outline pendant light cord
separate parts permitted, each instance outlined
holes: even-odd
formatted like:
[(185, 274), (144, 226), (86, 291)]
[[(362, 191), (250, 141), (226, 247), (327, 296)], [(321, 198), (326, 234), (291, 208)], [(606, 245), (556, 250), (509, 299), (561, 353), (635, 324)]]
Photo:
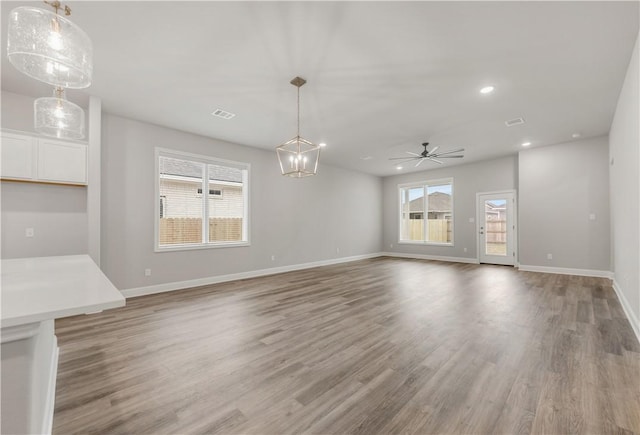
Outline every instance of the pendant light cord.
[(300, 137), (300, 88), (298, 85), (297, 94), (297, 136)]

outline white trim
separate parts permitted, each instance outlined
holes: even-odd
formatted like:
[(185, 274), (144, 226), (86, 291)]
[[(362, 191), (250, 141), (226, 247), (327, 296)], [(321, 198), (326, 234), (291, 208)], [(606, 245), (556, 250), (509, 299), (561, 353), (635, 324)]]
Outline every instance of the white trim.
[[(432, 245), (453, 247), (455, 242), (455, 207), (454, 202), (455, 198), (454, 185), (454, 177), (446, 177), (444, 178), (406, 183), (399, 183), (396, 187), (397, 191), (398, 205), (396, 216), (397, 216), (397, 244), (407, 244), (412, 243), (424, 245)], [(408, 189), (421, 187), (423, 191), (423, 233), (425, 237), (429, 237), (428, 230), (428, 188), (431, 186), (439, 186), (448, 184), (451, 188), (451, 242), (440, 243), (427, 240), (414, 241), (401, 239), (403, 222), (402, 191)], [(411, 213), (409, 200), (409, 208), (408, 213)]]
[(452, 243), (442, 242), (416, 241), (404, 240), (400, 240), (396, 243), (400, 245), (406, 244), (404, 245), (434, 246), (441, 246), (452, 247), (456, 246)]
[(184, 244), (164, 245), (161, 247), (156, 249), (154, 252), (159, 253), (165, 252), (186, 251), (190, 250), (211, 249), (221, 248), (242, 247), (252, 246), (249, 242), (218, 242), (216, 243), (204, 243)]
[(512, 195), (511, 226), (512, 224), (511, 242), (513, 254), (513, 264), (506, 264), (510, 266), (518, 267), (519, 263), (518, 236), (519, 235), (518, 212), (518, 203), (517, 192), (514, 188), (505, 190), (484, 192), (476, 192), (476, 216), (475, 223), (477, 256), (479, 264), (481, 257), (480, 228), (479, 230), (480, 223), (484, 221), (484, 207), (480, 207), (480, 197), (486, 195)]
[(201, 163), (208, 164), (219, 164), (229, 166), (239, 170), (246, 169), (250, 169), (250, 164), (248, 163), (231, 160), (199, 154), (192, 153), (184, 151), (165, 148), (157, 147), (155, 149), (158, 153), (170, 158), (183, 159), (187, 158), (191, 160), (195, 160)]
[(3, 326), (2, 329), (0, 341), (2, 344), (30, 338), (35, 336), (39, 333), (40, 323), (38, 322), (32, 323), (6, 327)]
[(570, 275), (605, 278), (612, 279), (614, 274), (610, 271), (602, 270), (581, 269), (552, 267), (528, 265), (524, 265), (520, 264), (518, 267), (520, 271), (539, 272), (544, 273), (559, 274)]
[(47, 384), (46, 400), (45, 401), (40, 433), (50, 435), (52, 432), (55, 404), (56, 383), (57, 375), (57, 370), (59, 355), (59, 348), (57, 344), (57, 337), (54, 335), (53, 345), (54, 349), (51, 355), (51, 360), (49, 374), (49, 378)]
[(456, 257), (444, 256), (431, 255), (415, 254), (404, 253), (390, 252), (384, 252), (380, 255), (385, 256), (401, 258), (420, 259), (460, 263), (479, 264), (477, 258)]
[[(51, 138), (53, 137), (43, 135), (36, 132), (31, 131), (27, 131), (12, 129), (4, 127), (0, 129), (0, 132), (5, 133), (13, 134), (23, 136), (27, 136), (32, 137), (38, 139), (47, 139), (59, 140), (56, 138)], [(83, 140), (69, 139), (61, 139), (61, 141), (66, 142), (88, 145), (89, 144), (88, 140)]]
[(91, 95), (89, 99), (87, 166), (87, 203), (86, 207), (87, 211), (88, 233), (88, 252), (91, 257), (98, 267), (100, 267), (101, 261), (101, 178), (101, 155), (102, 107), (101, 98)]
[(426, 185), (440, 185), (444, 184), (453, 183), (453, 177), (442, 177), (444, 178), (433, 179), (429, 179), (421, 181), (410, 182), (404, 183), (400, 183), (396, 186), (399, 188), (414, 187), (423, 187)]
[(222, 275), (190, 280), (160, 284), (142, 287), (126, 289), (120, 291), (127, 298), (135, 297), (201, 286), (244, 279), (259, 277), (299, 270), (354, 261), (379, 257), (385, 255), (382, 253), (366, 254), (319, 261), (265, 269)]
[[(202, 155), (159, 147), (155, 147), (154, 153), (155, 171), (155, 189), (154, 230), (154, 252), (158, 253), (190, 250), (250, 246), (251, 242), (249, 229), (251, 228), (250, 221), (251, 217), (250, 210), (250, 182), (251, 164)], [(160, 245), (159, 232), (160, 218), (159, 214), (160, 206), (160, 173), (159, 162), (162, 157), (194, 161), (204, 165), (203, 176), (201, 181), (203, 210), (202, 229), (202, 239), (201, 243), (188, 244)], [(243, 179), (242, 185), (243, 199), (243, 240), (235, 242), (209, 242), (209, 227), (208, 223), (209, 211), (209, 204), (208, 200), (210, 196), (208, 192), (209, 170), (208, 165), (217, 165), (215, 164), (241, 170)]]
[(640, 320), (636, 316), (629, 302), (626, 298), (620, 287), (614, 277), (612, 286), (618, 298), (629, 321), (639, 343), (640, 341)]

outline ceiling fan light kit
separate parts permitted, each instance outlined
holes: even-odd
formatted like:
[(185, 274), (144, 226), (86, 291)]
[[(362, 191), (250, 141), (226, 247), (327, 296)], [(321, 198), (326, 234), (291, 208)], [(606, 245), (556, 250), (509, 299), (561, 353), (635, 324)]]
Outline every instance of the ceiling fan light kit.
[(300, 136), (300, 87), (306, 83), (306, 80), (300, 77), (296, 77), (289, 82), (298, 88), (297, 91), (297, 135), (288, 141), (276, 147), (277, 154), (280, 165), (282, 175), (299, 178), (316, 175), (319, 159), (321, 147), (305, 139)]
[(440, 152), (438, 153), (439, 146), (434, 147), (430, 152), (427, 148), (430, 142), (426, 142), (421, 145), (425, 148), (421, 153), (405, 152), (412, 157), (393, 157), (388, 160), (402, 160), (400, 164), (408, 162), (412, 162), (417, 160), (415, 167), (419, 166), (426, 160), (439, 164), (443, 164), (443, 162), (438, 159), (449, 158), (462, 158), (465, 156), (457, 154), (465, 151), (463, 148), (450, 151)]
[(9, 17), (7, 39), (7, 53), (10, 63), (20, 72), (39, 81), (55, 86), (54, 97), (40, 98), (34, 102), (34, 129), (44, 135), (60, 138), (80, 139), (84, 138), (84, 112), (82, 108), (64, 99), (64, 88), (81, 89), (91, 86), (93, 67), (92, 43), (86, 33), (72, 22), (58, 13), (62, 10), (67, 17), (71, 14), (71, 9), (57, 1), (45, 1), (55, 12), (28, 6), (18, 7), (12, 10)]

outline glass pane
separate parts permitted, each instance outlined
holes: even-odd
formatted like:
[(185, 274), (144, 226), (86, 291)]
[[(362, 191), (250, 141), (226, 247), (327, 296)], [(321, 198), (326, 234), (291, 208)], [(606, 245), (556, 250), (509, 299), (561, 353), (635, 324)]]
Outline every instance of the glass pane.
[(452, 239), (452, 188), (451, 184), (428, 186), (427, 190), (428, 198), (428, 241), (440, 243), (451, 243)]
[(165, 157), (160, 156), (159, 161), (159, 169), (160, 175), (159, 184), (160, 196), (159, 245), (166, 245), (202, 243), (202, 218), (203, 212), (202, 187), (204, 164), (190, 161)]
[(401, 240), (424, 241), (424, 187), (417, 187), (415, 188), (406, 188), (401, 190), (402, 199), (401, 204), (402, 211), (401, 214)]
[(485, 252), (487, 255), (506, 256), (507, 250), (506, 205), (507, 201), (503, 199), (485, 200), (485, 216), (486, 226), (485, 231), (486, 235)]
[(209, 177), (209, 242), (244, 241), (243, 235), (244, 199), (243, 170), (220, 165), (208, 165)]

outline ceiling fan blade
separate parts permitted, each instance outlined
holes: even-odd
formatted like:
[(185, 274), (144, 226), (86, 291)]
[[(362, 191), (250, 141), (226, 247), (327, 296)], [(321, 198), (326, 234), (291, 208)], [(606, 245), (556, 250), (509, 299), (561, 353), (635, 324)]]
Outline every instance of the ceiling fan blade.
[(389, 158), (389, 160), (410, 160), (418, 158), (421, 158), (419, 157), (396, 157), (394, 158)]
[(420, 159), (415, 166), (416, 167), (417, 167), (425, 160), (427, 159)]
[(437, 150), (438, 148), (439, 150), (439, 146), (435, 146), (429, 153), (430, 154), (434, 154)]
[(438, 155), (433, 157), (442, 158), (462, 158), (465, 156), (459, 155)]
[(429, 160), (434, 162), (438, 164), (443, 164), (443, 162), (433, 158), (428, 158)]
[(461, 152), (464, 152), (464, 149), (462, 148), (460, 149), (438, 153), (437, 156), (441, 156), (449, 154), (453, 154)]
[(401, 165), (405, 163), (413, 162), (417, 159), (405, 159), (400, 161), (394, 162), (394, 164)]
[(406, 153), (417, 157), (418, 157), (422, 156), (419, 154), (407, 151), (406, 152)]

